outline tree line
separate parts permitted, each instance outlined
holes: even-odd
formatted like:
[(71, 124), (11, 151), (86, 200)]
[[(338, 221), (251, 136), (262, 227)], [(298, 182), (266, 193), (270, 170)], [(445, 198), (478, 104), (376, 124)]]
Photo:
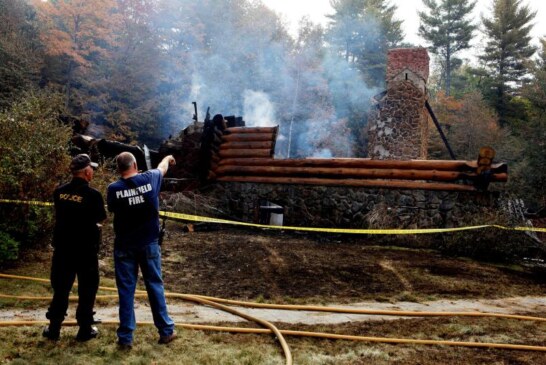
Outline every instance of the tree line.
[[(55, 122), (63, 115), (91, 121), (89, 133), (101, 137), (155, 147), (169, 135), (174, 135), (191, 122), (191, 101), (197, 101), (202, 114), (209, 105), (213, 114), (243, 115), (248, 125), (280, 124), (279, 157), (342, 156), (366, 157), (366, 124), (370, 98), (384, 90), (387, 49), (413, 46), (403, 41), (402, 21), (395, 16), (397, 8), (387, 0), (331, 0), (332, 11), (327, 25), (314, 24), (309, 18), (301, 18), (297, 35), (291, 35), (283, 19), (257, 0), (94, 0), (0, 0), (0, 121), (3, 133), (0, 142), (0, 194), (31, 198), (27, 185), (33, 175), (39, 183), (55, 169), (53, 159), (29, 158), (31, 154), (48, 155), (42, 148), (59, 143), (50, 133), (42, 133), (43, 142), (38, 142), (37, 130), (59, 130), (58, 136), (67, 136), (66, 126)], [(468, 0), (423, 0), (424, 7), (417, 12), (420, 19), (419, 35), (427, 42), (434, 61), (433, 74), (429, 82), (430, 100), (459, 159), (474, 159), (480, 145), (489, 144), (498, 151), (498, 158), (509, 162), (511, 169), (509, 189), (538, 206), (546, 206), (545, 139), (546, 101), (546, 38), (541, 39), (541, 49), (535, 47), (530, 36), (536, 13), (521, 0), (490, 0), (491, 13), (480, 19), (470, 18), (476, 2)], [(13, 162), (14, 145), (26, 146), (25, 138), (37, 145), (24, 156), (30, 161), (24, 168), (25, 177), (6, 173)], [(432, 131), (429, 155), (433, 158), (449, 158)], [(478, 55), (478, 67), (459, 57), (464, 49)], [(481, 33), (485, 40), (483, 51), (471, 49), (471, 40)], [(51, 187), (44, 179), (42, 194), (49, 194)]]

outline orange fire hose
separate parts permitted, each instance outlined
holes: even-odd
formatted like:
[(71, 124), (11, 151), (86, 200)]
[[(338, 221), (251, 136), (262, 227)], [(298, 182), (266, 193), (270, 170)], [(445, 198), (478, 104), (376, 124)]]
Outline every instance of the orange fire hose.
[[(494, 343), (486, 343), (455, 341), (431, 340), (392, 338), (366, 336), (344, 335), (330, 333), (288, 330), (279, 330), (282, 335), (304, 337), (311, 337), (329, 339), (357, 341), (381, 343), (402, 344), (435, 345), (483, 348), (489, 348), (546, 352), (546, 346), (536, 346), (512, 344)], [(214, 331), (236, 333), (261, 334), (268, 334), (272, 332), (268, 329), (230, 327), (182, 323), (175, 326), (193, 330)], [(11, 321), (7, 322), (0, 322), (0, 327), (15, 326), (48, 325), (50, 321)], [(76, 321), (65, 321), (62, 325), (71, 326), (77, 326)], [(102, 324), (109, 325), (118, 325), (119, 321), (103, 321)], [(153, 325), (153, 322), (138, 321), (137, 325)]]
[[(486, 312), (449, 312), (427, 311), (407, 311), (385, 310), (375, 310), (333, 307), (319, 306), (271, 304), (240, 301), (193, 294), (184, 294), (165, 292), (166, 297), (178, 297), (185, 300), (196, 301), (188, 298), (199, 298), (207, 300), (211, 302), (235, 305), (242, 307), (272, 309), (310, 311), (351, 314), (376, 315), (399, 316), (430, 317), (488, 317), (546, 322), (546, 318), (541, 317), (517, 315)], [(0, 298), (8, 298), (24, 300), (50, 300), (52, 297), (14, 296), (0, 294)], [(49, 283), (49, 280), (22, 276), (4, 274), (0, 274), (0, 278), (6, 278), (30, 280)], [(117, 295), (97, 295), (96, 299), (110, 299), (117, 298)], [(146, 295), (146, 291), (137, 290), (134, 297), (142, 297)], [(117, 291), (116, 288), (100, 286), (99, 289), (109, 291)], [(71, 296), (69, 300), (77, 300), (77, 296)], [(185, 298), (180, 297), (182, 294)]]
[[(342, 313), (394, 315), (407, 316), (458, 316), (491, 317), (539, 321), (546, 321), (546, 318), (493, 313), (471, 312), (426, 312), (404, 311), (368, 310), (328, 307), (297, 305), (284, 305), (256, 303), (237, 301), (205, 296), (174, 293), (166, 293), (166, 296), (192, 301), (212, 306), (265, 326), (268, 329), (256, 329), (185, 324), (176, 324), (183, 328), (191, 329), (246, 333), (274, 333), (279, 339), (287, 360), (287, 364), (292, 364), (292, 358), (290, 352), (282, 335), (315, 337), (334, 339), (403, 344), (441, 345), (469, 347), (490, 348), (536, 351), (546, 351), (546, 346), (515, 345), (511, 344), (428, 340), (390, 338), (344, 335), (315, 332), (284, 330), (279, 330), (269, 322), (246, 315), (219, 303), (233, 304), (239, 306), (293, 310), (303, 310)], [(36, 324), (47, 324), (47, 321), (18, 321), (14, 322), (0, 322), (0, 327), (7, 326), (22, 326)], [(0, 274), (0, 278), (6, 278), (30, 280), (49, 283), (49, 280), (15, 275)], [(36, 299), (43, 300), (51, 297), (45, 297), (0, 295), (0, 297), (29, 300)], [(135, 296), (144, 296), (146, 292), (141, 290), (137, 290)], [(106, 287), (99, 287), (101, 290), (116, 291), (116, 288)], [(96, 298), (113, 298), (117, 295), (103, 295)], [(119, 323), (116, 321), (103, 321), (104, 324)], [(74, 325), (77, 323), (66, 321), (65, 325)], [(137, 322), (141, 324), (151, 324), (151, 322)], [(78, 297), (70, 297), (74, 300)]]

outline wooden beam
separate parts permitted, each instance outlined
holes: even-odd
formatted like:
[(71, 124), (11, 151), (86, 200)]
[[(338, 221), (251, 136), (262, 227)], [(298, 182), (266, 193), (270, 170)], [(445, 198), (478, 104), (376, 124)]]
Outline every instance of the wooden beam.
[[(349, 178), (393, 179), (410, 180), (454, 181), (459, 180), (476, 178), (478, 174), (470, 172), (427, 170), (382, 169), (344, 168), (314, 167), (302, 167), (270, 166), (265, 165), (259, 166), (220, 166), (216, 169), (216, 173), (223, 176), (230, 175), (272, 176), (289, 177), (299, 176), (306, 177), (327, 177), (340, 179)], [(492, 181), (506, 181), (507, 174), (492, 175)]]
[[(471, 161), (459, 160), (455, 161), (445, 160), (374, 160), (362, 158), (334, 158), (324, 159), (310, 158), (308, 159), (271, 159), (266, 165), (271, 166), (302, 167), (321, 167), (344, 168), (383, 168), (400, 169), (423, 170), (458, 171), (465, 171), (474, 172), (477, 167), (476, 161)], [(245, 166), (263, 166), (263, 159), (243, 159), (231, 158), (229, 159), (223, 159), (220, 164), (222, 166), (226, 165)], [(495, 172), (507, 172), (506, 164), (491, 165)]]
[(415, 181), (393, 180), (373, 180), (351, 179), (338, 179), (283, 177), (268, 177), (246, 176), (223, 176), (217, 178), (217, 181), (230, 182), (263, 183), (274, 184), (311, 185), (334, 186), (369, 187), (374, 188), (426, 190), (453, 191), (461, 191), (476, 192), (477, 190), (473, 186), (450, 183), (434, 183)]
[(271, 153), (270, 149), (227, 149), (225, 150), (220, 150), (219, 154), (220, 158), (243, 157), (250, 158), (271, 157)]
[(226, 142), (221, 144), (220, 147), (221, 150), (230, 149), (271, 149), (273, 145), (273, 141), (263, 141), (255, 142), (251, 141), (249, 142)]
[(228, 134), (222, 136), (222, 141), (227, 142), (239, 142), (260, 141), (272, 141), (274, 136), (270, 133), (239, 133), (237, 134)]
[(229, 134), (254, 133), (269, 133), (271, 134), (277, 131), (278, 127), (232, 127), (226, 129), (226, 133)]

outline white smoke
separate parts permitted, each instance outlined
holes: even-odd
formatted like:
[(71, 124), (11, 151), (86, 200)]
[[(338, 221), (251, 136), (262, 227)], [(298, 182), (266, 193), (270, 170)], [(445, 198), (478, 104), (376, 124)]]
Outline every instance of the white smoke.
[(278, 125), (275, 119), (275, 109), (273, 104), (269, 99), (268, 95), (260, 91), (248, 90), (248, 89), (243, 92), (243, 115), (247, 126), (252, 126), (269, 127)]
[(316, 158), (332, 158), (333, 156), (333, 155), (330, 149), (325, 148), (319, 150), (313, 151), (313, 153), (311, 157)]

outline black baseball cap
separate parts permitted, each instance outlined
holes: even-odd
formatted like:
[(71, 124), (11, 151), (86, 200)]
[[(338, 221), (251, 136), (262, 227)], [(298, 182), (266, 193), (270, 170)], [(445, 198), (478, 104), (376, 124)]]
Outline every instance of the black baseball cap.
[(98, 167), (97, 163), (91, 161), (89, 155), (85, 154), (77, 154), (72, 160), (70, 164), (70, 170), (72, 171), (76, 171), (81, 170), (87, 167), (87, 166), (91, 166), (94, 170)]

